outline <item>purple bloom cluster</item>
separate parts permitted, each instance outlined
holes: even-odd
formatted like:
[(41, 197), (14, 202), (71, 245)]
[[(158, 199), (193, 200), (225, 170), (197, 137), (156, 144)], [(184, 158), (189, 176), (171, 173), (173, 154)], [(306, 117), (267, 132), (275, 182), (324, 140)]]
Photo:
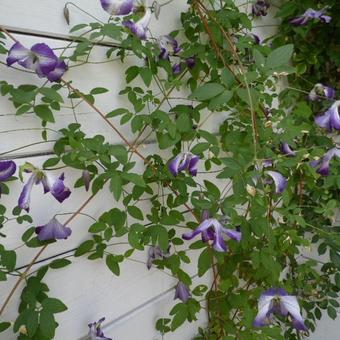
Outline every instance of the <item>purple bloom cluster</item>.
[(49, 81), (54, 82), (58, 82), (61, 78), (67, 69), (65, 62), (57, 57), (49, 46), (44, 43), (39, 43), (34, 45), (29, 49), (25, 48), (20, 42), (16, 42), (11, 48), (8, 53), (8, 56), (6, 61), (8, 66), (10, 66), (16, 63), (27, 69), (34, 71), (38, 76), (42, 78), (46, 77)]
[(215, 250), (219, 252), (224, 252), (228, 250), (223, 237), (223, 233), (230, 237), (230, 238), (235, 240), (239, 242), (241, 239), (241, 232), (234, 230), (228, 229), (222, 226), (222, 225), (217, 219), (213, 218), (209, 218), (202, 221), (198, 227), (194, 230), (183, 234), (182, 238), (186, 240), (191, 240), (200, 233), (203, 242), (213, 241), (212, 245)]
[(127, 15), (131, 13), (134, 7), (134, 0), (100, 0), (101, 5), (103, 9), (111, 15), (118, 16)]
[(174, 299), (179, 299), (183, 302), (186, 303), (189, 299), (191, 295), (189, 288), (183, 283), (183, 282), (179, 281), (176, 287)]
[(330, 161), (335, 157), (336, 157), (340, 158), (340, 149), (335, 147), (326, 152), (324, 156), (319, 160), (312, 161), (310, 164), (314, 167), (317, 168), (316, 172), (323, 176), (327, 176), (329, 175), (330, 167)]
[(267, 15), (270, 4), (268, 0), (257, 0), (252, 6), (252, 12), (253, 16), (257, 16), (258, 17)]
[(188, 171), (190, 175), (195, 176), (197, 175), (197, 169), (199, 158), (199, 157), (189, 152), (184, 152), (186, 153), (181, 153), (174, 158), (174, 159), (169, 162), (168, 167), (173, 176), (177, 176), (180, 171), (186, 170)]
[(309, 21), (315, 19), (325, 23), (329, 23), (330, 22), (332, 18), (329, 16), (323, 14), (327, 11), (327, 7), (324, 7), (324, 8), (318, 11), (310, 8), (305, 11), (302, 15), (294, 18), (290, 21), (292, 24), (300, 26), (306, 25)]
[(104, 317), (95, 322), (88, 324), (89, 330), (89, 340), (112, 340), (112, 339), (105, 336), (101, 328), (101, 324), (105, 321), (105, 317)]
[(261, 294), (258, 304), (258, 313), (254, 321), (254, 326), (259, 327), (265, 326), (271, 324), (273, 321), (272, 315), (277, 314), (285, 317), (290, 315), (292, 322), (293, 327), (301, 331), (307, 331), (307, 330), (300, 312), (300, 308), (296, 296), (289, 295), (284, 289), (280, 288), (271, 288)]
[(315, 118), (315, 123), (319, 126), (328, 130), (329, 131), (336, 130), (340, 130), (340, 117), (339, 112), (340, 100), (335, 102), (331, 105), (331, 106), (324, 114), (320, 115)]
[(316, 83), (313, 88), (309, 93), (307, 98), (311, 101), (319, 101), (323, 99), (323, 98), (330, 99), (334, 99), (336, 93), (335, 89), (332, 88), (324, 85), (320, 83)]
[(33, 168), (26, 168), (24, 172), (32, 173), (28, 180), (25, 184), (19, 198), (18, 202), (18, 206), (23, 209), (29, 212), (30, 206), (30, 196), (34, 185), (42, 184), (44, 189), (45, 194), (49, 192), (53, 195), (53, 197), (61, 203), (70, 196), (71, 192), (69, 188), (64, 185), (64, 174), (62, 174), (56, 179), (52, 179), (43, 172), (39, 170), (32, 167)]

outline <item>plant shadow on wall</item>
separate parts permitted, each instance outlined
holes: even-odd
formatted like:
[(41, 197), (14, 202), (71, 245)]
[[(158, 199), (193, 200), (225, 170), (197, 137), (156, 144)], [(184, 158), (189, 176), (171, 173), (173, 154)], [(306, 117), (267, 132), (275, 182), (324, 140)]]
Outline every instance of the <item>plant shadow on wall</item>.
[[(65, 4), (64, 15), (67, 23), (72, 22), (72, 11), (84, 11), (94, 22), (74, 26), (70, 31), (73, 41), (63, 48), (53, 49), (42, 41), (32, 46), (25, 46), (3, 27), (0, 36), (1, 67), (11, 67), (13, 72), (31, 72), (41, 79), (41, 85), (14, 85), (0, 79), (0, 93), (12, 103), (18, 116), (35, 114), (41, 121), (42, 143), (49, 142), (56, 114), (68, 106), (73, 109), (75, 122), (57, 131), (60, 137), (54, 144), (54, 154), (40, 167), (28, 162), (18, 168), (12, 159), (13, 149), (1, 154), (0, 171), (1, 196), (12, 195), (10, 188), (23, 185), (17, 206), (11, 211), (0, 202), (0, 237), (7, 237), (6, 224), (14, 221), (28, 226), (22, 237), (23, 246), (37, 249), (36, 255), (24, 269), (16, 269), (17, 251), (0, 245), (1, 281), (15, 275), (17, 281), (2, 302), (1, 315), (8, 308), (17, 289), (22, 291), (17, 320), (1, 320), (0, 332), (12, 327), (19, 339), (53, 339), (58, 325), (54, 314), (67, 312), (67, 305), (51, 295), (44, 279), (50, 271), (72, 265), (72, 257), (86, 256), (90, 260), (103, 259), (114, 275), (119, 276), (121, 262), (133, 260), (133, 253), (148, 251), (146, 270), (153, 267), (176, 279), (175, 303), (168, 316), (157, 321), (156, 328), (162, 334), (174, 331), (184, 323), (195, 321), (201, 309), (207, 312), (207, 327), (198, 329), (194, 339), (300, 339), (313, 332), (325, 311), (335, 320), (339, 306), (337, 299), (340, 288), (340, 240), (336, 217), (340, 191), (338, 134), (340, 123), (338, 94), (339, 46), (337, 41), (339, 4), (336, 0), (320, 1), (285, 1), (280, 5), (271, 1), (254, 1), (236, 5), (230, 0), (213, 1), (191, 0), (185, 13), (178, 13), (183, 27), (164, 36), (157, 36), (149, 30), (149, 23), (175, 2), (149, 4), (131, 0), (102, 0), (97, 2), (109, 15), (106, 23), (72, 3)], [(102, 111), (96, 97), (109, 90), (98, 86), (86, 93), (66, 78), (68, 69), (82, 66), (88, 62), (95, 46), (104, 42), (108, 45), (105, 62), (125, 63), (133, 55), (138, 62), (126, 70), (126, 87), (119, 92), (131, 102), (129, 107), (113, 107), (111, 112)], [(95, 196), (99, 196), (108, 185), (116, 202), (111, 210), (104, 211), (89, 228), (88, 238), (73, 251), (35, 271), (31, 269), (49, 245), (72, 237), (72, 222)], [(72, 199), (72, 193), (82, 186), (90, 193), (75, 213), (52, 216), (46, 225), (29, 227), (35, 223), (30, 215), (30, 195), (38, 187), (64, 205)], [(120, 139), (121, 145), (109, 144), (102, 135), (87, 137), (77, 119), (77, 108), (80, 103), (89, 105)], [(267, 39), (252, 33), (252, 28), (261, 27), (261, 19), (272, 10), (281, 21), (278, 33)], [(211, 286), (204, 279), (195, 286), (184, 265), (193, 262), (193, 253), (198, 253), (197, 271), (199, 279), (208, 272), (213, 276)], [(100, 328), (105, 318), (89, 324), (89, 339), (107, 339)], [(143, 154), (140, 145), (155, 137), (159, 153)], [(77, 170), (80, 176), (71, 189), (66, 185), (68, 168)], [(129, 126), (134, 137), (131, 141), (121, 131), (122, 125)], [(126, 251), (118, 254), (114, 248), (115, 244), (126, 244)], [(136, 160), (143, 161), (143, 173), (134, 171)], [(214, 122), (226, 112), (226, 118), (216, 129)], [(146, 200), (149, 204), (149, 212), (140, 206)], [(172, 151), (172, 156), (164, 158), (164, 150)], [(282, 91), (282, 78), (289, 81)], [(215, 130), (205, 128), (210, 120)], [(183, 88), (191, 94), (179, 94)]]

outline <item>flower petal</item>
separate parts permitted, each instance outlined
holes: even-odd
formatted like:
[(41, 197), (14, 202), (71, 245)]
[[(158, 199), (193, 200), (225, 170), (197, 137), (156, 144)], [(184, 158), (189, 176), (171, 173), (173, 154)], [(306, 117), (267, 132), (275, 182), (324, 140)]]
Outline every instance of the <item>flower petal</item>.
[(126, 15), (132, 12), (134, 4), (134, 0), (100, 0), (102, 8), (111, 15), (118, 15), (116, 16), (122, 15)]
[(52, 71), (47, 74), (47, 79), (52, 82), (59, 82), (62, 77), (68, 68), (64, 61), (58, 61), (57, 65), (56, 66)]
[(192, 156), (189, 163), (188, 168), (188, 172), (189, 170), (190, 175), (195, 176), (197, 175), (197, 171), (198, 163), (200, 159), (199, 156), (193, 155)]
[(185, 233), (182, 236), (182, 238), (186, 240), (190, 240), (192, 239), (199, 234), (203, 232), (203, 231), (208, 229), (212, 224), (212, 219), (208, 219), (201, 222), (201, 223), (195, 230)]
[(22, 209), (27, 210), (25, 211), (29, 212), (30, 206), (30, 195), (34, 184), (36, 184), (37, 179), (37, 175), (36, 173), (32, 173), (25, 185), (24, 185), (18, 201), (18, 206)]
[(292, 317), (293, 321), (292, 320), (293, 325), (297, 330), (306, 331), (307, 331), (305, 324), (300, 312), (300, 307), (298, 302), (296, 296), (286, 295), (288, 296), (285, 296), (281, 297), (281, 302)]
[(281, 153), (290, 157), (294, 157), (296, 154), (294, 153), (296, 152), (292, 150), (288, 143), (284, 142), (280, 143), (280, 149)]
[(183, 155), (182, 153), (178, 155), (173, 159), (169, 162), (168, 167), (168, 168), (172, 175), (176, 177), (178, 175), (181, 162), (183, 162), (184, 157), (184, 153)]
[(268, 315), (271, 308), (272, 303), (271, 303), (274, 296), (272, 295), (268, 295), (262, 294), (259, 299), (258, 306), (258, 313), (253, 323), (254, 327), (261, 327), (267, 325), (269, 322)]
[(16, 169), (16, 164), (14, 161), (8, 160), (5, 161), (0, 161), (0, 181), (5, 181), (9, 178), (15, 173)]
[(241, 232), (234, 230), (229, 229), (224, 227), (221, 228), (223, 229), (221, 229), (223, 233), (224, 233), (232, 239), (237, 241), (240, 242), (240, 241), (242, 237), (242, 236)]
[(61, 203), (71, 195), (71, 192), (69, 188), (64, 185), (64, 174), (61, 174), (59, 178), (55, 181), (51, 187), (51, 194)]
[(287, 180), (283, 175), (278, 172), (274, 171), (266, 171), (266, 173), (270, 176), (271, 176), (274, 181), (276, 189), (276, 193), (282, 193), (285, 189), (287, 186)]
[(30, 57), (30, 50), (24, 47), (21, 43), (17, 42), (9, 49), (8, 56), (6, 60), (7, 65), (10, 66), (16, 62), (26, 59)]

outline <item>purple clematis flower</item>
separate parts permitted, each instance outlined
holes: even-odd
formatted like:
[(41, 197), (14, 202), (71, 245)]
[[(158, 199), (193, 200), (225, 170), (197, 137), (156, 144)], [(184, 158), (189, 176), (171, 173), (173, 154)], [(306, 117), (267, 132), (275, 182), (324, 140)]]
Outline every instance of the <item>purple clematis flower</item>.
[(288, 143), (284, 142), (281, 142), (280, 145), (280, 149), (281, 153), (285, 155), (290, 157), (294, 157), (296, 155), (295, 151), (292, 150)]
[(0, 182), (3, 182), (10, 178), (16, 171), (16, 164), (15, 162), (10, 160), (5, 160), (7, 161), (0, 161)]
[(213, 243), (212, 245), (215, 250), (219, 252), (223, 252), (227, 251), (227, 247), (223, 238), (222, 233), (237, 241), (241, 241), (241, 232), (225, 228), (219, 221), (213, 218), (208, 218), (201, 222), (201, 224), (194, 230), (183, 234), (182, 238), (186, 240), (191, 240), (200, 233), (202, 237), (202, 240), (206, 242), (213, 239)]
[(260, 327), (265, 326), (272, 323), (272, 314), (278, 314), (284, 316), (288, 316), (288, 313), (292, 320), (293, 327), (301, 331), (307, 331), (305, 324), (300, 312), (300, 307), (298, 302), (296, 296), (289, 295), (283, 288), (271, 288), (261, 294), (258, 304), (258, 313), (253, 323), (254, 327)]
[(318, 167), (319, 168), (315, 171), (318, 173), (323, 176), (328, 176), (329, 174), (330, 166), (330, 162), (334, 156), (340, 158), (340, 149), (335, 147), (326, 152), (324, 156), (323, 156), (321, 160), (317, 160), (310, 162), (311, 166), (316, 167)]
[(185, 62), (187, 66), (189, 69), (193, 69), (194, 68), (196, 64), (196, 60), (195, 57), (189, 57), (185, 59)]
[(308, 9), (300, 16), (294, 18), (289, 22), (295, 25), (302, 26), (307, 24), (310, 20), (317, 19), (323, 22), (328, 23), (333, 19), (329, 16), (323, 14), (327, 11), (327, 7), (324, 7), (324, 8), (318, 11), (310, 8)]
[(10, 160), (5, 160), (7, 161), (0, 161), (0, 198), (2, 191), (1, 182), (3, 182), (10, 178), (15, 172), (16, 170), (16, 164), (15, 162)]
[(311, 101), (320, 101), (323, 97), (329, 99), (334, 99), (336, 93), (335, 89), (332, 88), (324, 85), (320, 83), (316, 83), (313, 88), (309, 93), (307, 98)]
[(175, 39), (169, 35), (164, 35), (159, 37), (158, 41), (161, 52), (159, 56), (160, 59), (165, 59), (165, 60), (169, 59), (169, 55), (177, 55), (182, 49), (179, 45), (176, 39)]
[(170, 254), (170, 246), (168, 247), (167, 252), (163, 252), (159, 246), (155, 247), (151, 246), (148, 251), (148, 254), (147, 267), (149, 271), (152, 267), (153, 261), (158, 259), (160, 260), (168, 258)]
[(151, 19), (151, 13), (150, 9), (146, 8), (144, 16), (139, 20), (136, 22), (131, 21), (133, 20), (128, 20), (123, 22), (123, 25), (129, 29), (131, 33), (141, 40), (145, 40), (148, 27), (149, 24)]
[(6, 60), (8, 67), (16, 63), (27, 69), (35, 71), (40, 78), (45, 77), (52, 82), (56, 82), (60, 80), (67, 68), (66, 64), (56, 56), (51, 48), (47, 45), (43, 43), (39, 43), (32, 46), (30, 50), (26, 48), (20, 43), (16, 42), (9, 51), (8, 56)]
[(72, 232), (70, 228), (66, 227), (62, 224), (55, 218), (52, 218), (46, 225), (35, 227), (35, 231), (38, 236), (36, 237), (41, 241), (53, 240), (62, 239), (67, 239), (69, 235), (70, 236)]
[(267, 15), (270, 4), (268, 0), (257, 0), (252, 6), (252, 12), (253, 16), (257, 16), (258, 17)]
[(184, 282), (179, 281), (176, 287), (176, 289), (174, 299), (179, 299), (183, 302), (186, 303), (190, 297), (191, 295), (189, 288), (183, 283)]
[(134, 0), (100, 0), (102, 8), (111, 15), (119, 16), (123, 15), (127, 15), (131, 13), (134, 7)]
[(288, 183), (286, 178), (281, 174), (279, 172), (273, 171), (266, 171), (267, 174), (273, 179), (275, 186), (276, 190), (275, 192), (279, 194), (283, 192), (286, 188)]
[(340, 130), (340, 117), (339, 112), (340, 100), (339, 100), (335, 102), (334, 102), (328, 110), (322, 115), (315, 117), (315, 123), (321, 127), (324, 128), (328, 129), (329, 131), (336, 130)]
[(182, 71), (182, 67), (180, 63), (177, 63), (172, 66), (172, 70), (173, 74), (178, 75), (176, 74), (180, 74)]
[(62, 174), (57, 180), (53, 181), (43, 172), (37, 169), (32, 170), (26, 170), (26, 172), (32, 173), (28, 180), (25, 184), (21, 193), (19, 197), (18, 204), (19, 207), (29, 212), (30, 206), (30, 197), (33, 186), (42, 183), (44, 189), (44, 193), (51, 192), (52, 195), (61, 203), (70, 196), (71, 192), (69, 188), (64, 185), (64, 174)]
[(169, 162), (168, 167), (173, 176), (177, 176), (179, 172), (183, 171), (184, 170), (188, 170), (190, 174), (190, 175), (195, 176), (197, 175), (197, 169), (199, 158), (199, 157), (189, 152), (184, 152), (186, 153), (181, 153), (174, 158), (174, 159)]
[(111, 340), (113, 339), (109, 338), (106, 337), (101, 329), (101, 324), (105, 321), (105, 317), (104, 317), (95, 322), (88, 324), (89, 330), (89, 335), (88, 339), (91, 340)]

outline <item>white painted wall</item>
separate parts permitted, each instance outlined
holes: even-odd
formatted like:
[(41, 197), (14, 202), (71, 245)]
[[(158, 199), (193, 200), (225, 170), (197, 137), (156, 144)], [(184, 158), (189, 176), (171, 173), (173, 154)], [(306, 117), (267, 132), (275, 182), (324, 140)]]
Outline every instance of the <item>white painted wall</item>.
[[(176, 282), (163, 273), (154, 269), (148, 272), (143, 264), (128, 261), (122, 265), (120, 278), (113, 276), (101, 261), (91, 262), (83, 258), (73, 259), (73, 264), (61, 270), (51, 271), (47, 276), (47, 282), (51, 290), (51, 295), (61, 298), (69, 307), (68, 311), (57, 315), (58, 326), (56, 340), (73, 340), (82, 338), (87, 332), (87, 323), (106, 315), (106, 334), (117, 340), (157, 340), (162, 338), (154, 329), (155, 320), (160, 317), (166, 317), (173, 304), (174, 286)], [(65, 41), (57, 39), (67, 37), (69, 28), (63, 17), (63, 7), (67, 0), (9, 0), (0, 0), (0, 25), (16, 32), (15, 37), (27, 46), (43, 41), (54, 47), (65, 46)], [(85, 91), (96, 86), (107, 87), (111, 92), (97, 97), (97, 105), (105, 112), (128, 104), (117, 94), (124, 85), (123, 74), (128, 65), (116, 62), (99, 65), (87, 65), (70, 70), (66, 75), (79, 89)], [(8, 100), (0, 97), (0, 157), (5, 157), (3, 153), (41, 140), (40, 130), (27, 130), (19, 135), (9, 130), (40, 128), (40, 120), (27, 114), (18, 118)], [(37, 225), (46, 223), (52, 215), (59, 212), (74, 211), (87, 199), (88, 195), (84, 190), (74, 190), (66, 205), (61, 206), (49, 196), (42, 197), (41, 189), (36, 187), (33, 192), (31, 213)], [(48, 247), (41, 259), (47, 259), (74, 248), (88, 238), (87, 231), (90, 222), (87, 217), (79, 216), (71, 225), (73, 232), (71, 237), (65, 242), (60, 241)], [(98, 115), (85, 105), (78, 107), (78, 117), (84, 131), (90, 135), (103, 134), (110, 143), (120, 143), (119, 139)], [(154, 32), (165, 34), (179, 26), (179, 14), (186, 6), (186, 0), (176, 0), (162, 11), (158, 23), (154, 18), (151, 27)], [(11, 157), (17, 157), (18, 164), (28, 161), (36, 165), (42, 164), (51, 150), (53, 143), (45, 143), (9, 153)], [(16, 71), (0, 64), (0, 79), (16, 84), (32, 83), (39, 84), (43, 83), (34, 75)], [(97, 217), (105, 210), (116, 204), (106, 187), (104, 193), (88, 205), (84, 212)], [(194, 336), (198, 326), (205, 323), (205, 316), (202, 312), (198, 321), (180, 328), (177, 332), (167, 335), (162, 339), (189, 340)], [(5, 233), (9, 236), (3, 240), (7, 248), (12, 249), (21, 244), (20, 239), (25, 227), (14, 223), (6, 225)], [(317, 334), (310, 339), (338, 340), (335, 323), (322, 322)], [(74, 0), (75, 3), (101, 19), (107, 19), (107, 15), (101, 8), (98, 0)], [(23, 247), (18, 250), (18, 266), (25, 265), (33, 258), (36, 250)], [(58, 129), (74, 121), (71, 110), (64, 109), (57, 116), (57, 122), (54, 128)], [(15, 320), (20, 288), (3, 316), (5, 320)], [(14, 207), (21, 188), (20, 182), (12, 184), (11, 196), (2, 198), (8, 206)], [(90, 20), (87, 15), (71, 7), (71, 25)], [(4, 299), (8, 291), (15, 284), (13, 279), (0, 283), (0, 300)], [(219, 115), (208, 121), (205, 126), (213, 130), (224, 117)], [(67, 171), (67, 182), (70, 186), (81, 174), (75, 171)], [(105, 52), (105, 48), (97, 48), (92, 57), (93, 61), (102, 60)], [(273, 28), (263, 27), (255, 30), (263, 37), (271, 35)], [(156, 151), (155, 147), (152, 143), (141, 148), (141, 152), (145, 155)], [(1, 333), (0, 340), (11, 340), (17, 337), (9, 333)], [(273, 16), (268, 16), (258, 23), (268, 25), (273, 23)], [(134, 139), (126, 126), (120, 129), (129, 140)], [(188, 269), (193, 276), (196, 272), (196, 258)], [(146, 254), (136, 253), (135, 259), (146, 261)], [(201, 279), (194, 278), (195, 283), (209, 280), (209, 275)], [(49, 139), (59, 138), (56, 133), (49, 133)], [(123, 246), (114, 246), (117, 253), (124, 250)], [(131, 66), (135, 61), (131, 57)]]

